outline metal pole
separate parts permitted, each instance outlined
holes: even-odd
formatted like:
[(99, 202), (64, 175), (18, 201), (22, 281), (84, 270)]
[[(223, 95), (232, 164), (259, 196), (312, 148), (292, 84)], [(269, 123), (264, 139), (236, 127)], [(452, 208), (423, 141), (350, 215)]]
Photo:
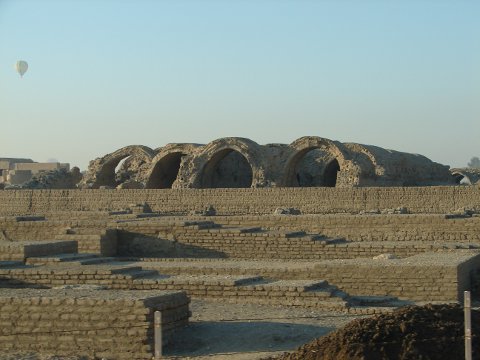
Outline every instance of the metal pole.
[(465, 333), (465, 360), (472, 360), (472, 346), (471, 339), (472, 335), (471, 320), (471, 300), (470, 291), (464, 291), (464, 311)]
[(160, 311), (155, 311), (154, 314), (154, 339), (155, 351), (155, 355), (154, 360), (158, 360), (162, 358), (162, 315)]

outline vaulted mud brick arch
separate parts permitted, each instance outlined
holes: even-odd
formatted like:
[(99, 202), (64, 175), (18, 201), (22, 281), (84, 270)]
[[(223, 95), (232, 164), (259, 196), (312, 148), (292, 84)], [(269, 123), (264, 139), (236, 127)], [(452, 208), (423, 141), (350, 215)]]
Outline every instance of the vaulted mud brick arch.
[(156, 189), (162, 189), (171, 188), (178, 175), (182, 159), (185, 154), (181, 152), (174, 152), (164, 156), (155, 163), (152, 169), (145, 188)]
[(293, 154), (287, 161), (284, 173), (284, 186), (291, 187), (335, 187), (337, 184), (337, 177), (338, 173), (341, 169), (341, 165), (344, 161), (343, 154), (334, 143), (327, 139), (312, 137), (301, 138), (291, 144), (292, 148), (296, 150)]
[[(477, 172), (460, 169), (450, 172), (448, 166), (435, 163), (423, 156), (384, 149), (375, 146), (352, 143), (344, 143), (314, 136), (307, 136), (298, 139), (290, 144), (274, 144), (260, 145), (249, 139), (237, 137), (220, 138), (205, 145), (189, 143), (173, 143), (154, 150), (144, 146), (135, 145), (125, 147), (103, 157), (91, 161), (87, 172), (78, 186), (82, 188), (97, 188), (101, 186), (124, 188), (176, 189), (185, 188), (250, 188), (273, 187), (331, 187), (439, 185), (456, 183), (469, 184), (477, 183), (480, 176)], [(121, 168), (116, 175), (116, 167)]]
[(120, 167), (125, 161), (135, 165), (134, 167), (138, 168), (144, 165), (149, 165), (152, 157), (152, 150), (148, 147), (136, 145), (132, 145), (120, 149), (99, 159), (96, 160), (98, 168), (95, 177), (94, 187), (105, 186), (114, 187), (116, 186), (125, 179), (116, 179), (116, 173), (117, 167)]
[(248, 188), (252, 186), (253, 174), (252, 167), (244, 156), (239, 152), (233, 149), (227, 148), (215, 153), (205, 165), (202, 173), (201, 188)]
[(295, 162), (291, 164), (291, 168), (289, 170), (289, 174), (287, 186), (298, 187), (335, 187), (337, 182), (337, 174), (340, 170), (340, 166), (337, 159), (330, 156), (319, 149), (307, 149), (298, 154)]
[(302, 150), (295, 156), (288, 171), (287, 186), (296, 187), (335, 187), (337, 180), (337, 172), (341, 169), (336, 158), (332, 157), (330, 153), (321, 150), (316, 148)]

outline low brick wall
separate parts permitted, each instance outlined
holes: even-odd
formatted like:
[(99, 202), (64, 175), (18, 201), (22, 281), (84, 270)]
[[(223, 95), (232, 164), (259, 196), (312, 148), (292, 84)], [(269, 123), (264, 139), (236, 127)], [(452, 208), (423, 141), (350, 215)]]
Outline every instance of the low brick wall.
[[(126, 222), (117, 224), (119, 253), (124, 256), (149, 257), (210, 257), (264, 259), (302, 259), (369, 258), (384, 253), (391, 253), (403, 258), (425, 252), (448, 250), (457, 247), (457, 243), (480, 244), (480, 218), (454, 220), (438, 215), (380, 215), (376, 216), (344, 215), (309, 215), (307, 216), (253, 216), (209, 217), (210, 220), (234, 227), (213, 228), (208, 228), (208, 223), (193, 226), (177, 218), (166, 218), (149, 221)], [(326, 239), (288, 232), (287, 230), (306, 230), (311, 233), (336, 233), (338, 237), (347, 239), (349, 241)], [(433, 242), (421, 235), (426, 227), (439, 236)], [(238, 228), (243, 225), (259, 226), (263, 223), (272, 230), (268, 231), (252, 228)], [(407, 234), (414, 233), (418, 235), (410, 240), (403, 238), (399, 240), (397, 236), (404, 235), (408, 228)], [(368, 232), (375, 238), (361, 237)], [(359, 232), (360, 236), (355, 236), (355, 229)], [(311, 231), (313, 226), (317, 231)]]
[(0, 231), (5, 238), (12, 241), (24, 241), (53, 240), (57, 234), (65, 233), (66, 229), (70, 226), (69, 221), (16, 221), (14, 217), (5, 217), (0, 219)]
[(11, 287), (28, 287), (28, 286), (49, 288), (57, 286), (82, 284), (93, 285), (101, 285), (111, 287), (117, 287), (130, 290), (133, 278), (128, 272), (140, 270), (140, 267), (131, 267), (119, 265), (115, 266), (107, 264), (105, 265), (100, 264), (90, 267), (84, 267), (73, 264), (60, 265), (60, 266), (50, 264), (46, 266), (35, 267), (33, 266), (26, 267), (0, 268), (0, 286)]
[[(108, 228), (108, 215), (104, 215), (104, 220), (96, 218), (96, 214), (86, 212), (82, 215), (86, 218), (82, 220), (75, 219), (65, 220), (57, 220), (55, 216), (52, 216), (53, 220), (37, 221), (16, 221), (14, 217), (5, 217), (0, 219), (0, 254), (1, 252), (1, 243), (8, 243), (14, 244), (20, 242), (28, 242), (34, 244), (35, 242), (56, 241), (66, 241), (78, 243), (78, 251), (82, 253), (97, 253), (106, 256), (115, 256), (117, 251), (116, 223), (109, 224), (113, 229)], [(32, 256), (40, 256), (38, 255), (29, 255)]]
[(399, 257), (406, 257), (425, 252), (444, 251), (444, 245), (412, 242), (369, 242), (325, 244), (320, 240), (313, 240), (310, 236), (287, 237), (282, 234), (268, 233), (249, 233), (243, 234), (229, 233), (225, 231), (184, 231), (172, 231), (175, 240), (169, 240), (168, 236), (148, 236), (138, 233), (119, 232), (119, 255), (130, 257), (165, 257), (224, 258), (263, 259), (309, 260), (338, 259), (371, 258), (377, 255), (385, 253), (392, 253)]
[(463, 291), (471, 289), (473, 269), (480, 267), (480, 255), (478, 251), (470, 251), (466, 250), (447, 253), (423, 254), (400, 260), (332, 260), (315, 266), (314, 272), (317, 276), (326, 280), (351, 295), (367, 296), (378, 295), (389, 295), (404, 299), (418, 301), (461, 301)]
[(28, 257), (33, 257), (58, 254), (63, 253), (73, 253), (77, 251), (77, 241), (58, 241), (50, 242), (42, 241), (26, 242), (22, 241), (18, 242), (0, 241), (0, 260), (16, 260), (23, 261)]
[(175, 329), (187, 325), (189, 316), (188, 305), (189, 301), (184, 292), (161, 292), (86, 290), (61, 290), (3, 289), (0, 295), (0, 348), (4, 351), (29, 351), (62, 355), (87, 356), (91, 358), (126, 359), (151, 359), (153, 354), (153, 313), (157, 310), (162, 312), (164, 337), (171, 338)]
[(152, 210), (168, 214), (187, 214), (193, 210), (202, 210), (208, 205), (213, 205), (219, 215), (246, 214), (272, 214), (277, 207), (290, 207), (297, 208), (304, 214), (339, 213), (356, 213), (367, 210), (406, 207), (411, 213), (448, 213), (463, 207), (480, 210), (480, 186), (444, 186), (442, 187), (401, 187), (337, 188), (279, 188), (239, 189), (174, 189), (140, 190), (18, 190), (0, 191), (0, 215), (40, 214), (53, 211), (95, 211), (124, 209), (135, 203), (148, 203)]
[[(117, 255), (143, 257), (226, 257), (249, 258), (314, 259), (370, 257), (383, 253), (393, 253), (400, 257), (405, 257), (424, 252), (448, 250), (460, 243), (471, 245), (480, 244), (480, 217), (448, 219), (443, 215), (425, 214), (393, 215), (361, 215), (332, 214), (328, 215), (307, 215), (291, 216), (277, 215), (194, 217), (185, 218), (172, 216), (139, 220), (116, 222), (107, 215), (105, 219), (19, 222), (8, 220), (0, 221), (0, 231), (14, 243), (28, 239), (42, 240), (49, 239), (78, 241), (79, 252), (101, 253), (106, 256)], [(209, 220), (227, 227), (260, 227), (276, 231), (242, 232), (238, 229), (215, 228), (205, 229), (200, 226), (188, 226), (189, 220), (191, 224), (193, 220)], [(285, 232), (294, 230), (323, 235), (334, 238), (346, 238), (348, 243), (331, 244), (313, 240), (307, 236), (285, 236)], [(8, 257), (3, 260), (24, 258), (20, 252), (17, 257)], [(117, 250), (117, 229), (118, 233), (118, 253)]]
[[(57, 214), (51, 214), (46, 221), (17, 222), (10, 218), (0, 218), (0, 230), (8, 237), (13, 240), (52, 240), (56, 234), (64, 234), (67, 228), (86, 228), (98, 231), (116, 227), (150, 235), (162, 228), (171, 227), (175, 221), (202, 220), (214, 221), (216, 223), (234, 227), (259, 226), (266, 229), (301, 230), (333, 237), (342, 237), (355, 241), (423, 241), (427, 242), (436, 241), (470, 242), (475, 241), (480, 243), (480, 217), (446, 219), (445, 215), (427, 214), (365, 215), (335, 214), (316, 214), (292, 216), (280, 215), (258, 215), (216, 216), (160, 217), (156, 228), (148, 222), (115, 223), (113, 219), (104, 214), (82, 212), (83, 220), (77, 220), (76, 215), (70, 219), (57, 220)], [(58, 217), (64, 216), (63, 211)], [(157, 222), (154, 217), (151, 222)], [(161, 225), (162, 222), (170, 225)]]
[(320, 215), (272, 215), (254, 216), (250, 215), (236, 216), (192, 217), (192, 219), (213, 221), (219, 224), (236, 227), (257, 226), (268, 229), (302, 230), (311, 233), (322, 234), (331, 237), (341, 237), (354, 241), (392, 241), (399, 242), (408, 241), (431, 242), (475, 242), (480, 244), (480, 217), (446, 219), (444, 215), (427, 214), (363, 215), (335, 214)]
[(404, 300), (423, 301), (457, 301), (463, 299), (463, 291), (470, 290), (477, 280), (478, 275), (475, 269), (480, 269), (480, 252), (476, 250), (456, 250), (452, 251), (419, 254), (408, 258), (383, 260), (377, 259), (343, 259), (301, 262), (252, 260), (188, 259), (144, 259), (143, 268), (148, 269), (154, 269), (164, 274), (219, 275), (239, 276), (256, 275), (271, 279), (308, 279), (317, 280), (322, 279), (353, 296), (394, 296)]
[[(268, 279), (287, 280), (324, 280), (351, 295), (359, 296), (388, 295), (407, 300), (422, 301), (455, 301), (461, 298), (463, 290), (470, 290), (475, 271), (480, 268), (480, 252), (475, 250), (456, 250), (451, 252), (426, 253), (403, 259), (384, 260), (366, 259), (357, 259), (327, 260), (312, 262), (288, 262), (224, 260), (206, 260), (164, 261), (137, 263), (128, 266), (114, 265), (93, 266), (65, 265), (56, 265), (28, 268), (8, 268), (0, 269), (0, 285), (11, 287), (40, 286), (48, 287), (75, 284), (103, 285), (113, 289), (165, 289), (172, 290), (183, 289), (195, 296), (237, 296), (242, 288), (234, 288), (239, 284), (233, 284), (223, 280), (217, 283), (213, 276), (211, 282), (208, 277), (213, 275), (251, 277), (260, 275)], [(158, 277), (148, 278), (155, 269), (161, 274), (181, 275), (184, 279), (174, 276), (170, 278)], [(198, 276), (206, 279), (199, 282)]]
[(77, 229), (71, 229), (67, 230), (66, 234), (56, 235), (54, 239), (61, 240), (69, 239), (69, 240), (78, 242), (78, 253), (91, 253), (100, 254), (103, 256), (115, 256), (117, 253), (117, 233), (116, 229), (106, 229), (91, 227), (84, 227)]

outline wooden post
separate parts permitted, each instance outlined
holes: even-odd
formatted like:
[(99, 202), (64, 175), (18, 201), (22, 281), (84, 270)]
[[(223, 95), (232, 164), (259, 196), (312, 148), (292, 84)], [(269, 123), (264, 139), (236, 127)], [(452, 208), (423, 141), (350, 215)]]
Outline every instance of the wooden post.
[(162, 315), (160, 311), (155, 311), (154, 314), (154, 337), (155, 355), (154, 360), (158, 360), (162, 358)]
[(472, 346), (471, 339), (472, 335), (471, 320), (471, 302), (470, 291), (464, 291), (464, 311), (465, 333), (465, 360), (472, 360)]

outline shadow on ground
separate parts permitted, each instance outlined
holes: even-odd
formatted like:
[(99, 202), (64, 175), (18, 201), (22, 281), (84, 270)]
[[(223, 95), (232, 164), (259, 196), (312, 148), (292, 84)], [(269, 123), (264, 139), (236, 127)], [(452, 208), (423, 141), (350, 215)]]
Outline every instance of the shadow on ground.
[(217, 322), (200, 321), (191, 322), (189, 326), (179, 331), (172, 342), (167, 345), (164, 350), (164, 356), (200, 356), (230, 353), (244, 352), (283, 351), (292, 350), (313, 339), (326, 334), (333, 330), (333, 328), (312, 325), (280, 322), (265, 322), (253, 321), (249, 322), (231, 321)]

